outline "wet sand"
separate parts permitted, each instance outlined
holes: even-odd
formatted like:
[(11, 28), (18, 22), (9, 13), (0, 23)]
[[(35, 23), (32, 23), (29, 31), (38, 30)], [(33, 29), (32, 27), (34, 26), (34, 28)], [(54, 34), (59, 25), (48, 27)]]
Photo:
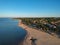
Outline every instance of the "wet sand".
[(27, 34), (24, 40), (22, 45), (32, 45), (31, 42), (30, 38), (32, 37), (38, 40), (36, 40), (36, 45), (60, 45), (60, 39), (50, 35), (49, 34), (36, 29), (34, 29), (30, 27), (29, 27), (26, 25), (22, 23), (18, 23), (20, 24), (18, 25), (27, 31)]

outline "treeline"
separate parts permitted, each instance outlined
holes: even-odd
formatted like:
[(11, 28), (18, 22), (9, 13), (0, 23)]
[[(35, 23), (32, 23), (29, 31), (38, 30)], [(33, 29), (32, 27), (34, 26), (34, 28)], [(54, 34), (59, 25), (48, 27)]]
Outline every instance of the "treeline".
[(60, 35), (60, 18), (18, 18), (16, 19), (21, 19), (23, 23), (31, 27), (36, 28), (49, 33), (51, 34), (55, 34)]

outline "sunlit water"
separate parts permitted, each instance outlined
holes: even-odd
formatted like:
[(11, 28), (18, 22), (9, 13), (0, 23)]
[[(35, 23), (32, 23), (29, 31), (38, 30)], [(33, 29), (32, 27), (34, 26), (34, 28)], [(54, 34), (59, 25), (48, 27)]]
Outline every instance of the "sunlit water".
[(0, 45), (18, 45), (19, 42), (23, 40), (26, 34), (26, 31), (20, 27), (18, 25), (18, 20), (14, 20), (9, 18), (0, 18)]

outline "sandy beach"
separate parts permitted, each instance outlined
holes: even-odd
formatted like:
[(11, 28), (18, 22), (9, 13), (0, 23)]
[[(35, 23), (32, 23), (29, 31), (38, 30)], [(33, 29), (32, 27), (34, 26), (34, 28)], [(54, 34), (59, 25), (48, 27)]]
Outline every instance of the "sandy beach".
[(26, 34), (25, 40), (24, 40), (22, 45), (32, 45), (31, 42), (30, 38), (32, 37), (36, 39), (37, 39), (35, 43), (37, 44), (35, 45), (60, 45), (60, 39), (56, 37), (52, 36), (49, 34), (36, 29), (29, 27), (26, 25), (22, 23), (18, 23), (20, 24), (18, 25), (27, 31), (27, 36)]

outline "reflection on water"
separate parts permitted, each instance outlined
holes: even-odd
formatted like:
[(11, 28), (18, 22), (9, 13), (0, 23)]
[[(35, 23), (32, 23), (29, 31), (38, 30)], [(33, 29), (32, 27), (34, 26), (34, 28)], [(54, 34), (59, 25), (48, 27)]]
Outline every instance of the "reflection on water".
[(0, 18), (0, 45), (18, 45), (18, 44), (22, 39), (23, 41), (24, 36), (25, 38), (26, 33), (27, 32), (23, 29), (19, 27), (18, 26), (18, 21), (16, 20), (11, 19), (7, 18)]

